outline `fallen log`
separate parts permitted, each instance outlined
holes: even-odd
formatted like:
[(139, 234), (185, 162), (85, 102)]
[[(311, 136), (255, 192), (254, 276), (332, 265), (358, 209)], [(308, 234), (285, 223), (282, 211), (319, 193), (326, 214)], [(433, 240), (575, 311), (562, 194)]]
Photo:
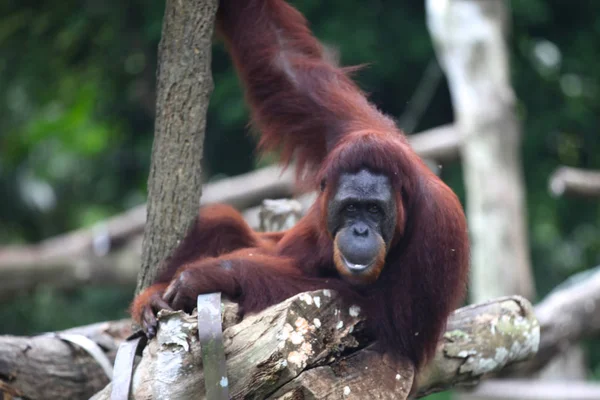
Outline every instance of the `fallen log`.
[[(526, 361), (499, 366), (495, 377), (520, 376), (536, 372), (562, 351), (582, 339), (600, 333), (600, 319), (597, 310), (600, 304), (600, 266), (574, 276), (559, 286), (533, 309), (540, 328), (531, 327), (541, 331), (541, 339), (537, 353)], [(10, 336), (0, 336), (0, 391), (7, 390), (5, 385), (18, 392), (31, 394), (30, 398), (41, 398), (35, 394), (52, 393), (61, 393), (60, 388), (69, 387), (63, 380), (69, 381), (70, 374), (79, 376), (78, 381), (84, 388), (68, 392), (66, 397), (56, 396), (52, 398), (77, 399), (76, 393), (90, 393), (86, 387), (94, 387), (94, 392), (100, 390), (107, 381), (100, 367), (82, 370), (79, 366), (84, 359), (83, 365), (96, 363), (90, 356), (82, 353), (81, 358), (73, 356), (80, 353), (75, 347), (55, 338), (47, 342), (39, 342), (37, 337), (25, 338)], [(484, 330), (481, 336), (474, 330), (468, 336), (458, 332), (468, 332), (467, 327), (455, 333), (453, 328), (463, 324), (461, 315), (477, 314), (498, 315), (509, 311), (507, 315), (523, 316), (525, 322), (532, 320), (527, 302), (520, 301), (518, 297), (508, 300), (499, 300), (483, 305), (472, 306), (457, 310), (451, 317), (448, 328), (435, 361), (420, 379), (420, 395), (447, 388), (464, 377), (463, 386), (472, 382), (469, 367), (484, 363), (485, 357), (472, 361), (476, 354), (460, 353), (462, 347), (467, 347), (471, 351), (473, 343), (483, 348), (494, 349), (498, 342), (487, 340), (504, 338), (491, 336), (494, 319), (507, 325), (510, 319), (483, 318), (480, 328)], [(74, 329), (65, 332), (108, 332), (121, 330), (107, 327), (121, 326), (124, 331), (118, 335), (84, 333), (103, 348), (110, 359), (114, 359), (114, 351), (120, 343), (130, 332), (130, 320), (104, 323)], [(318, 370), (313, 368), (302, 373), (302, 388), (327, 381), (326, 375), (335, 369), (330, 362)], [(228, 305), (226, 309), (224, 328), (231, 327), (239, 322), (236, 316), (235, 306)], [(20, 352), (29, 346), (47, 354), (29, 360), (28, 352)], [(54, 371), (62, 370), (53, 366), (56, 360), (64, 365), (62, 369), (70, 372), (64, 376), (57, 376)], [(264, 323), (269, 319), (270, 311), (266, 310), (256, 323)], [(50, 353), (52, 348), (59, 348), (58, 353)], [(507, 304), (498, 311), (498, 304)], [(487, 378), (494, 373), (490, 372), (482, 376)], [(315, 381), (311, 376), (323, 377)], [(456, 341), (456, 336), (465, 340)], [(19, 375), (19, 370), (27, 376)], [(490, 359), (495, 360), (496, 353)], [(47, 348), (46, 343), (53, 345)], [(357, 355), (354, 360), (361, 358)]]
[[(111, 366), (120, 343), (131, 334), (131, 320), (121, 320), (119, 321), (98, 323), (54, 333), (43, 334), (31, 337), (0, 336), (0, 394), (7, 393), (16, 398), (33, 399), (87, 399), (110, 381), (107, 371), (103, 369), (103, 363)], [(82, 348), (91, 341), (101, 350), (101, 354), (90, 353)]]
[[(225, 329), (223, 334), (227, 359), (229, 392), (232, 399), (252, 398), (273, 399), (315, 398), (320, 399), (346, 398), (351, 399), (377, 398), (384, 399), (405, 399), (413, 383), (413, 368), (408, 361), (395, 362), (371, 350), (372, 343), (362, 330), (363, 316), (358, 308), (344, 304), (331, 291), (323, 290), (298, 295)], [(436, 357), (419, 378), (419, 397), (457, 385), (471, 385), (511, 364), (525, 360), (535, 354), (539, 340), (539, 327), (528, 302), (520, 297), (509, 297), (459, 309), (450, 318), (447, 331), (440, 343)], [(149, 342), (134, 369), (131, 390), (133, 399), (155, 399), (169, 396), (183, 400), (203, 398), (205, 392), (195, 315), (188, 315), (181, 312), (161, 312), (157, 338)], [(94, 400), (109, 399), (112, 388), (110, 384), (94, 396)]]

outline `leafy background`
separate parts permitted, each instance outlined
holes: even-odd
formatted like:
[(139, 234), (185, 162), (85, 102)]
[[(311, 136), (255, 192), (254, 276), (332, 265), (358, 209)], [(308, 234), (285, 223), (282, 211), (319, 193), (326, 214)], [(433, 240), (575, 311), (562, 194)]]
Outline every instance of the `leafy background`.
[[(145, 201), (153, 128), (157, 44), (160, 38), (164, 2), (106, 0), (102, 2), (66, 0), (6, 0), (0, 3), (0, 244), (29, 243), (92, 224)], [(523, 155), (527, 189), (529, 237), (539, 297), (572, 274), (600, 264), (600, 202), (592, 200), (552, 198), (547, 189), (548, 176), (559, 164), (587, 168), (600, 168), (600, 77), (596, 66), (600, 64), (600, 2), (589, 1), (572, 3), (555, 0), (523, 0), (512, 3), (513, 20), (510, 41), (513, 83), (519, 99), (519, 111), (524, 127)], [(425, 23), (424, 2), (381, 0), (366, 2), (358, 0), (300, 0), (293, 2), (307, 17), (317, 37), (340, 52), (342, 64), (371, 63), (357, 78), (379, 108), (401, 120), (417, 85), (434, 56)], [(0, 306), (0, 333), (27, 334), (124, 317), (133, 287), (81, 288), (64, 292), (43, 287)], [(254, 157), (254, 140), (246, 131), (248, 111), (242, 99), (239, 85), (223, 47), (214, 45), (213, 73), (216, 86), (210, 102), (204, 158), (207, 181), (251, 171), (263, 162)], [(453, 121), (447, 84), (442, 78), (415, 132)], [(460, 163), (443, 165), (442, 176), (464, 198)], [(596, 340), (586, 342), (591, 378), (600, 379), (600, 346)]]

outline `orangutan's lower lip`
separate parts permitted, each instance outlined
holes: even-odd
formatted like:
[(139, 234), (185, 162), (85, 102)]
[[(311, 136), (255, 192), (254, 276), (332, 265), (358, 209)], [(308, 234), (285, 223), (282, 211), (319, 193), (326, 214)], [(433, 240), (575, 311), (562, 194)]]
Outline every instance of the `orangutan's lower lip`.
[(367, 264), (357, 264), (349, 262), (342, 254), (342, 258), (347, 268), (352, 272), (361, 272), (367, 270), (372, 264), (373, 263)]

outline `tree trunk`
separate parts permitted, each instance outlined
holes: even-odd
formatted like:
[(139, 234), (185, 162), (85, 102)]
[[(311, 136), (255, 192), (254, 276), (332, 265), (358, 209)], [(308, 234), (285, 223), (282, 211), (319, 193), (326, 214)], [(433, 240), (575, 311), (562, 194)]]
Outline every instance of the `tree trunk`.
[(155, 133), (148, 186), (148, 199), (147, 220), (142, 248), (142, 264), (137, 287), (138, 292), (151, 284), (157, 274), (160, 262), (171, 253), (186, 232), (193, 218), (197, 215), (201, 193), (201, 165), (207, 106), (213, 87), (211, 71), (211, 49), (217, 0), (193, 0), (183, 1), (167, 0), (162, 35), (158, 51), (157, 91)]
[[(428, 25), (438, 57), (447, 75), (455, 113), (457, 130), (462, 137), (461, 153), (467, 193), (467, 211), (472, 247), (471, 301), (478, 302), (504, 295), (519, 294), (531, 300), (536, 294), (530, 263), (524, 183), (521, 156), (521, 129), (515, 109), (515, 96), (510, 81), (509, 57), (506, 40), (510, 22), (510, 11), (507, 1), (451, 0), (427, 0)], [(564, 361), (558, 370), (565, 370)], [(546, 378), (555, 379), (550, 374), (545, 374)]]
[(517, 294), (532, 299), (535, 291), (532, 277), (526, 224), (527, 220), (521, 157), (521, 131), (515, 109), (515, 96), (511, 86), (507, 45), (505, 41), (509, 19), (509, 13), (506, 1), (450, 0), (427, 0), (428, 24), (438, 56), (447, 76), (455, 112), (457, 130), (462, 137), (461, 153), (467, 193), (467, 213), (472, 244), (471, 300), (476, 303), (500, 296)]

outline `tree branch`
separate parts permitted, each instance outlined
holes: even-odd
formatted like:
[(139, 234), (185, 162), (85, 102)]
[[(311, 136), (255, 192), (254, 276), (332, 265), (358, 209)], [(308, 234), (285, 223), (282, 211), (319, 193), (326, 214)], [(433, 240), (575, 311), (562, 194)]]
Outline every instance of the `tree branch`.
[(453, 161), (459, 158), (459, 152), (461, 141), (460, 137), (455, 126), (450, 124), (438, 127), (419, 133), (408, 136), (411, 145), (421, 158), (434, 160), (438, 162), (446, 162)]
[[(142, 234), (146, 216), (145, 206), (139, 206), (110, 219), (92, 228), (81, 229), (46, 240), (38, 244), (25, 246), (11, 246), (0, 248), (0, 301), (8, 299), (19, 293), (33, 289), (40, 284), (71, 288), (86, 284), (117, 284), (130, 285), (135, 284), (138, 275), (141, 250)], [(201, 204), (220, 203), (229, 204), (237, 208), (244, 208), (256, 205), (265, 197), (291, 196), (293, 188), (293, 172), (283, 171), (278, 167), (268, 167), (260, 170), (205, 185)], [(251, 210), (249, 217), (254, 217)]]
[(599, 198), (600, 196), (600, 171), (585, 170), (571, 167), (562, 166), (553, 172), (549, 181), (549, 189), (552, 195), (557, 196), (570, 195)]

